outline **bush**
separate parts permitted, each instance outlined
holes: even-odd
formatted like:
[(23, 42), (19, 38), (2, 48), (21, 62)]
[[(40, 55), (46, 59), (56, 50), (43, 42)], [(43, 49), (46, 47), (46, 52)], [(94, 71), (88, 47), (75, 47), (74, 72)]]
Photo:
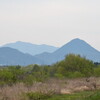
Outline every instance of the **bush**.
[(38, 93), (28, 92), (30, 93), (26, 93), (26, 97), (27, 96), (29, 100), (46, 100), (51, 97), (51, 95), (43, 93), (36, 92)]
[(94, 74), (97, 78), (98, 77), (100, 76), (100, 67), (96, 67), (98, 68), (94, 68)]
[(86, 76), (80, 72), (76, 72), (78, 71), (74, 72), (68, 72), (66, 73), (66, 77), (71, 78), (80, 78)]
[(69, 56), (68, 54), (64, 60), (57, 63), (55, 65), (56, 72), (58, 75), (61, 74), (64, 76), (68, 76), (70, 73), (70, 76), (75, 77), (84, 77), (82, 76), (88, 77), (92, 75), (93, 75), (94, 70), (93, 72), (94, 65), (92, 61), (87, 60), (87, 59), (80, 56), (79, 55), (69, 54)]
[(93, 94), (85, 98), (84, 100), (100, 100), (100, 91), (98, 91)]
[(0, 69), (0, 86), (7, 85), (5, 84), (11, 85), (13, 82), (13, 74), (6, 69), (2, 69), (1, 71)]

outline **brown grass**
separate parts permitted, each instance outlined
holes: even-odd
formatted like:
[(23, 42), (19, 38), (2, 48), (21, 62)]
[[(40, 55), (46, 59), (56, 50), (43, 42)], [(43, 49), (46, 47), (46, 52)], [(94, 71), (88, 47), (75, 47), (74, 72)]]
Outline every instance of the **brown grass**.
[[(21, 83), (14, 84), (13, 86), (5, 86), (0, 88), (0, 100), (28, 100), (23, 94), (30, 92), (38, 92), (47, 93), (51, 91), (53, 92), (51, 93), (62, 94), (67, 94), (72, 93), (78, 91), (78, 92), (80, 91), (89, 90), (100, 89), (100, 78), (96, 78), (92, 77), (91, 79), (90, 77), (88, 82), (87, 83), (86, 78), (76, 79), (65, 79), (61, 80), (55, 79), (51, 79), (47, 81), (42, 83), (43, 82), (36, 82), (31, 86), (26, 86), (25, 84)], [(95, 87), (94, 85), (96, 85), (96, 89)]]

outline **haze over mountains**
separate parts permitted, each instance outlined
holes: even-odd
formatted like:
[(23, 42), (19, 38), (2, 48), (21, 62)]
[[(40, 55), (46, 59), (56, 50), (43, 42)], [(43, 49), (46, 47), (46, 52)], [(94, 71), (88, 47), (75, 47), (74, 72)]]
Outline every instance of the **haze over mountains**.
[(8, 47), (16, 49), (24, 53), (27, 53), (33, 55), (39, 54), (44, 52), (48, 52), (51, 53), (58, 49), (58, 47), (51, 46), (43, 44), (42, 45), (38, 45), (30, 43), (18, 41), (18, 42), (6, 44), (2, 46), (4, 47)]
[[(1, 47), (0, 50), (0, 64), (7, 65), (20, 65), (37, 64), (48, 64), (46, 65), (52, 64), (64, 59), (66, 55), (71, 53), (76, 54), (78, 54), (91, 60), (95, 62), (100, 62), (100, 51), (99, 51), (95, 49), (87, 43), (84, 41), (79, 39), (75, 39), (71, 41), (64, 45), (60, 48), (57, 49), (56, 47), (51, 47), (50, 45), (49, 49), (47, 47), (46, 50), (49, 50), (48, 52), (43, 52), (44, 49), (35, 48), (38, 52), (34, 52), (32, 55), (28, 55), (33, 52), (32, 50), (34, 49), (31, 49), (33, 45), (32, 45), (28, 43), (18, 42), (14, 44), (9, 45), (11, 44), (3, 45), (6, 46), (10, 46), (8, 47)], [(43, 48), (44, 46), (48, 47), (47, 45), (40, 45), (43, 46), (43, 47), (40, 48)], [(27, 50), (29, 54), (26, 54), (26, 52)], [(42, 52), (43, 53), (39, 54), (36, 53), (40, 52), (38, 53)], [(38, 55), (33, 56), (31, 56), (35, 54), (37, 54)], [(52, 53), (47, 53), (50, 52), (50, 51), (50, 49)], [(24, 46), (22, 45), (23, 43), (24, 45)], [(19, 51), (19, 48), (21, 50)], [(22, 52), (20, 52), (21, 51), (22, 49)], [(28, 47), (29, 45), (29, 49)], [(14, 47), (15, 49), (13, 49)], [(17, 51), (16, 49), (17, 49), (18, 49)], [(54, 53), (53, 51), (54, 49)]]
[(0, 65), (21, 65), (25, 66), (23, 65), (35, 64), (33, 63), (38, 64), (42, 64), (43, 62), (37, 58), (28, 54), (25, 54), (15, 49), (14, 49), (7, 47), (3, 47), (1, 48), (0, 49)]
[(73, 40), (63, 46), (51, 54), (48, 53), (44, 53), (39, 55), (34, 56), (36, 57), (43, 60), (44, 61), (49, 64), (51, 64), (64, 59), (66, 55), (71, 53), (74, 54), (78, 54), (84, 57), (86, 57), (86, 58), (91, 60), (95, 62), (100, 62), (100, 52), (95, 49), (88, 44), (84, 41), (79, 39), (73, 39)]

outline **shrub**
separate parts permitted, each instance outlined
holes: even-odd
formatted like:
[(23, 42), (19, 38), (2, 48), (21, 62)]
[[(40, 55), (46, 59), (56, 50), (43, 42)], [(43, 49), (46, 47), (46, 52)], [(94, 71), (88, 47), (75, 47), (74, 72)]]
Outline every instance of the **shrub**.
[(78, 71), (74, 72), (68, 72), (66, 73), (66, 77), (71, 78), (80, 78), (86, 76), (80, 72), (76, 72)]
[(94, 65), (92, 61), (87, 60), (87, 59), (80, 56), (79, 55), (69, 54), (69, 56), (68, 54), (64, 60), (57, 63), (56, 62), (55, 70), (56, 68), (56, 73), (59, 74), (63, 74), (61, 75), (68, 76), (69, 74), (70, 73), (73, 77), (75, 74), (75, 77), (85, 76), (88, 77), (92, 75), (93, 75), (93, 71)]
[(51, 97), (51, 93), (49, 96), (49, 94), (36, 92), (37, 93), (30, 92), (25, 94), (27, 95), (25, 96), (27, 96), (29, 100), (46, 100)]
[(93, 94), (85, 98), (84, 100), (100, 100), (100, 91), (98, 91)]
[(94, 68), (94, 74), (97, 78), (98, 77), (100, 76), (100, 67), (96, 67), (98, 68)]

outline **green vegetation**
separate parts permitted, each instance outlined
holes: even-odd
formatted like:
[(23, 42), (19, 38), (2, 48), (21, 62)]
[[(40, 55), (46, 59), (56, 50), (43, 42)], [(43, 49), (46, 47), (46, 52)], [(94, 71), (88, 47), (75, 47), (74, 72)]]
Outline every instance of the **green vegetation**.
[[(16, 100), (99, 100), (100, 98), (100, 91), (97, 91), (96, 81), (94, 79), (91, 83), (91, 85), (90, 89), (87, 85), (88, 82), (89, 84), (89, 80), (85, 80), (86, 83), (87, 81), (86, 85), (82, 85), (84, 86), (82, 87), (89, 90), (94, 89), (95, 91), (92, 91), (78, 92), (82, 90), (80, 90), (76, 93), (66, 94), (68, 95), (61, 94), (61, 87), (63, 90), (65, 85), (69, 83), (67, 81), (63, 81), (64, 79), (68, 79), (74, 80), (72, 86), (74, 85), (74, 81), (80, 81), (74, 79), (82, 79), (83, 77), (83, 81), (86, 77), (86, 79), (90, 77), (100, 77), (100, 65), (96, 64), (98, 65), (95, 64), (91, 61), (84, 58), (79, 55), (70, 54), (68, 55), (67, 55), (65, 59), (52, 65), (36, 65), (38, 64), (33, 65), (29, 65), (24, 67), (20, 66), (1, 66), (0, 69), (0, 98), (1, 100), (5, 100), (5, 94), (4, 90), (9, 92), (10, 89), (15, 91), (15, 87), (18, 92), (15, 95), (19, 93), (20, 91), (22, 92), (19, 94), (23, 94), (24, 98), (25, 99), (19, 98), (21, 99), (17, 98)], [(13, 100), (11, 95), (8, 100)], [(82, 84), (83, 83), (79, 82), (79, 86), (81, 86)], [(36, 92), (34, 87), (36, 87), (38, 91), (37, 90)], [(53, 81), (49, 81), (50, 79), (54, 79)], [(59, 81), (56, 82), (56, 80), (61, 80)], [(22, 85), (20, 86), (20, 82)], [(18, 86), (17, 88), (16, 86), (17, 84)], [(6, 95), (7, 97), (7, 93), (6, 91)], [(20, 89), (21, 86), (21, 90), (22, 89), (21, 91)], [(54, 82), (55, 80), (55, 83), (52, 82)], [(30, 89), (32, 88), (33, 90)], [(57, 85), (57, 89), (56, 87)], [(23, 95), (19, 95), (21, 96)], [(5, 89), (2, 89), (3, 88)], [(11, 94), (12, 96), (12, 93)], [(2, 98), (4, 99), (1, 99)]]
[(28, 100), (100, 100), (100, 91), (83, 91), (85, 92), (80, 92), (71, 94), (61, 95), (63, 94), (57, 95), (51, 95), (40, 93), (35, 93), (29, 92), (31, 93), (26, 93), (26, 95), (28, 98)]
[(100, 66), (98, 65), (99, 66), (94, 65), (92, 61), (87, 60), (86, 58), (82, 58), (82, 57), (78, 55), (70, 54), (69, 56), (68, 54), (64, 60), (59, 62), (55, 64), (50, 66), (47, 66), (43, 65), (45, 66), (35, 65), (37, 64), (33, 65), (30, 65), (25, 67), (17, 66), (13, 66), (1, 67), (0, 70), (0, 83), (1, 87), (3, 85), (12, 85), (13, 83), (22, 82), (26, 83), (27, 84), (31, 84), (36, 81), (39, 82), (45, 81), (46, 79), (54, 77), (57, 78), (76, 78), (87, 77), (94, 76), (99, 77), (100, 75)]
[(99, 77), (100, 77), (100, 65), (98, 66), (95, 67), (97, 68), (94, 68), (94, 76)]
[(75, 78), (80, 77), (87, 77), (93, 75), (93, 70), (94, 66), (93, 62), (79, 56), (80, 55), (75, 55), (71, 54), (67, 56), (66, 56), (65, 60), (62, 61), (57, 63), (53, 66), (55, 68), (56, 65), (56, 73), (58, 77), (62, 75), (62, 76), (72, 78), (73, 78), (77, 77)]
[(87, 97), (86, 96), (84, 100), (100, 100), (100, 90), (99, 92), (95, 92), (95, 93)]
[(37, 93), (30, 92), (25, 94), (27, 95), (25, 96), (27, 96), (29, 100), (48, 100), (46, 99), (51, 98), (52, 94), (50, 92), (46, 94), (47, 93), (43, 93), (35, 92)]
[(64, 95), (55, 95), (48, 99), (46, 100), (100, 100), (100, 91), (94, 91), (96, 92), (92, 91), (86, 91), (84, 92), (76, 93)]

